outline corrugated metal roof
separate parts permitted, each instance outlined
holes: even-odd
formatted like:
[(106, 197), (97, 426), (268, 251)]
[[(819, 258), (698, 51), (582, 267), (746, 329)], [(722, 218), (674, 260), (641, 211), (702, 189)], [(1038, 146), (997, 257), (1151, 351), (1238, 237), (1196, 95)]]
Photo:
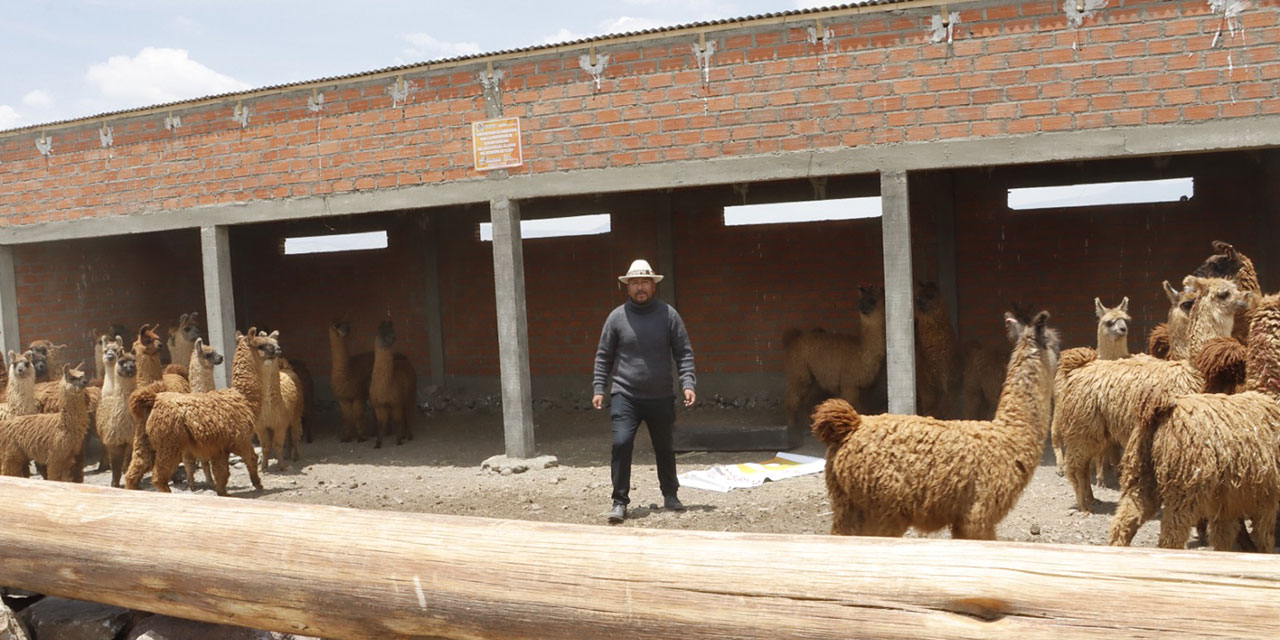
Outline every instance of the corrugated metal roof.
[(266, 86), (235, 92), (224, 93), (97, 114), (25, 126), (0, 132), (5, 133), (33, 130), (67, 124), (119, 116), (235, 97), (274, 92), (289, 88), (336, 83), (359, 78), (412, 70), (434, 65), (452, 64), (495, 57), (579, 47), (593, 43), (619, 39), (743, 23), (816, 14), (854, 8), (908, 3), (913, 0), (866, 0), (857, 2), (760, 14), (742, 17), (703, 21), (634, 31), (613, 33), (568, 41), (430, 60), (347, 74)]

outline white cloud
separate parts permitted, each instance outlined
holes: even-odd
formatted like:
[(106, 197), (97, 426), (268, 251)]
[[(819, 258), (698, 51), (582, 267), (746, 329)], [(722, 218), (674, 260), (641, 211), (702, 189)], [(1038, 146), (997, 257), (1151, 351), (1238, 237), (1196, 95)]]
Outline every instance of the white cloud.
[(425, 33), (418, 32), (400, 35), (410, 46), (402, 51), (410, 61), (419, 61), (473, 55), (482, 53), (482, 48), (475, 42), (445, 42)]
[(581, 40), (592, 36), (572, 32), (567, 29), (562, 27), (556, 32), (543, 38), (543, 44), (553, 44)]
[(249, 89), (251, 85), (215, 71), (190, 58), (187, 50), (177, 49), (145, 47), (135, 56), (112, 56), (105, 62), (91, 65), (85, 76), (86, 81), (98, 91), (108, 110), (130, 108), (177, 101)]
[(47, 92), (37, 89), (29, 92), (24, 95), (21, 102), (26, 106), (38, 109), (47, 109), (53, 106), (54, 102), (52, 98)]
[(22, 117), (15, 109), (8, 105), (0, 105), (0, 130), (8, 130), (22, 125)]

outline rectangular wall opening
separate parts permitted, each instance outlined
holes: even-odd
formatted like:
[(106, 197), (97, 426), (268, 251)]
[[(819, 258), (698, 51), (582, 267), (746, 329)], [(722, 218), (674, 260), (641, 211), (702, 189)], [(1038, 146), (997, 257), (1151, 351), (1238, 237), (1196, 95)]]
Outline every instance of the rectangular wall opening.
[(724, 212), (724, 225), (731, 226), (856, 219), (882, 217), (881, 197), (877, 196), (865, 197), (733, 206), (726, 206)]
[(1015, 210), (1025, 210), (1133, 204), (1140, 204), (1187, 201), (1194, 196), (1194, 177), (1153, 180), (1113, 182), (1008, 189), (1008, 208)]
[[(607, 234), (611, 231), (611, 214), (603, 213), (521, 221), (521, 239)], [(492, 223), (480, 223), (479, 232), (481, 241), (492, 241)]]

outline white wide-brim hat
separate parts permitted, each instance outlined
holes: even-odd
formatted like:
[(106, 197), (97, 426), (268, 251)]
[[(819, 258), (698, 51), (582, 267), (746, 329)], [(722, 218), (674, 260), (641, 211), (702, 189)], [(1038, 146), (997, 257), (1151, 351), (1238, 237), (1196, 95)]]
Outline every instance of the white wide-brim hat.
[(619, 282), (628, 283), (631, 279), (640, 278), (646, 278), (651, 279), (656, 283), (661, 281), (664, 276), (656, 274), (648, 262), (642, 259), (634, 260), (625, 276), (618, 276)]

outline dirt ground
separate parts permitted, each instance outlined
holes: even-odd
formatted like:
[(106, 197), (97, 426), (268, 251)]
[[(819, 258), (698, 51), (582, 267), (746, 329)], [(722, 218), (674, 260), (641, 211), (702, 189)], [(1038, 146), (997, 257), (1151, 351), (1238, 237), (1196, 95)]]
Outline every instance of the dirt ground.
[[(372, 443), (339, 443), (337, 415), (317, 415), (314, 443), (302, 446), (302, 459), (283, 472), (273, 470), (264, 476), (264, 491), (253, 491), (243, 466), (233, 467), (229, 487), (232, 497), (382, 510), (603, 525), (610, 504), (610, 431), (607, 411), (551, 409), (535, 412), (535, 438), (539, 455), (555, 455), (559, 466), (505, 476), (480, 468), (483, 460), (504, 452), (501, 411), (487, 410), (417, 416), (415, 440), (397, 447), (393, 440), (376, 450)], [(661, 509), (653, 452), (643, 428), (635, 446), (631, 511), (624, 527), (806, 534), (827, 534), (830, 526), (830, 512), (821, 473), (723, 493), (687, 488), (679, 494), (689, 510), (680, 514)], [(1117, 491), (1095, 486), (1099, 514), (1077, 513), (1070, 484), (1056, 473), (1048, 452), (1019, 502), (997, 530), (1000, 540), (1104, 545)], [(745, 425), (782, 424), (781, 411), (698, 407), (678, 413), (677, 430), (682, 425)], [(729, 463), (763, 461), (773, 457), (773, 452), (694, 452), (677, 454), (679, 472)], [(1159, 522), (1146, 523), (1134, 542), (1135, 546), (1155, 546)], [(811, 437), (793, 452), (822, 456), (825, 448)], [(86, 473), (86, 483), (109, 486), (110, 473)], [(212, 493), (201, 477), (196, 489)], [(929, 537), (947, 537), (945, 530)]]

